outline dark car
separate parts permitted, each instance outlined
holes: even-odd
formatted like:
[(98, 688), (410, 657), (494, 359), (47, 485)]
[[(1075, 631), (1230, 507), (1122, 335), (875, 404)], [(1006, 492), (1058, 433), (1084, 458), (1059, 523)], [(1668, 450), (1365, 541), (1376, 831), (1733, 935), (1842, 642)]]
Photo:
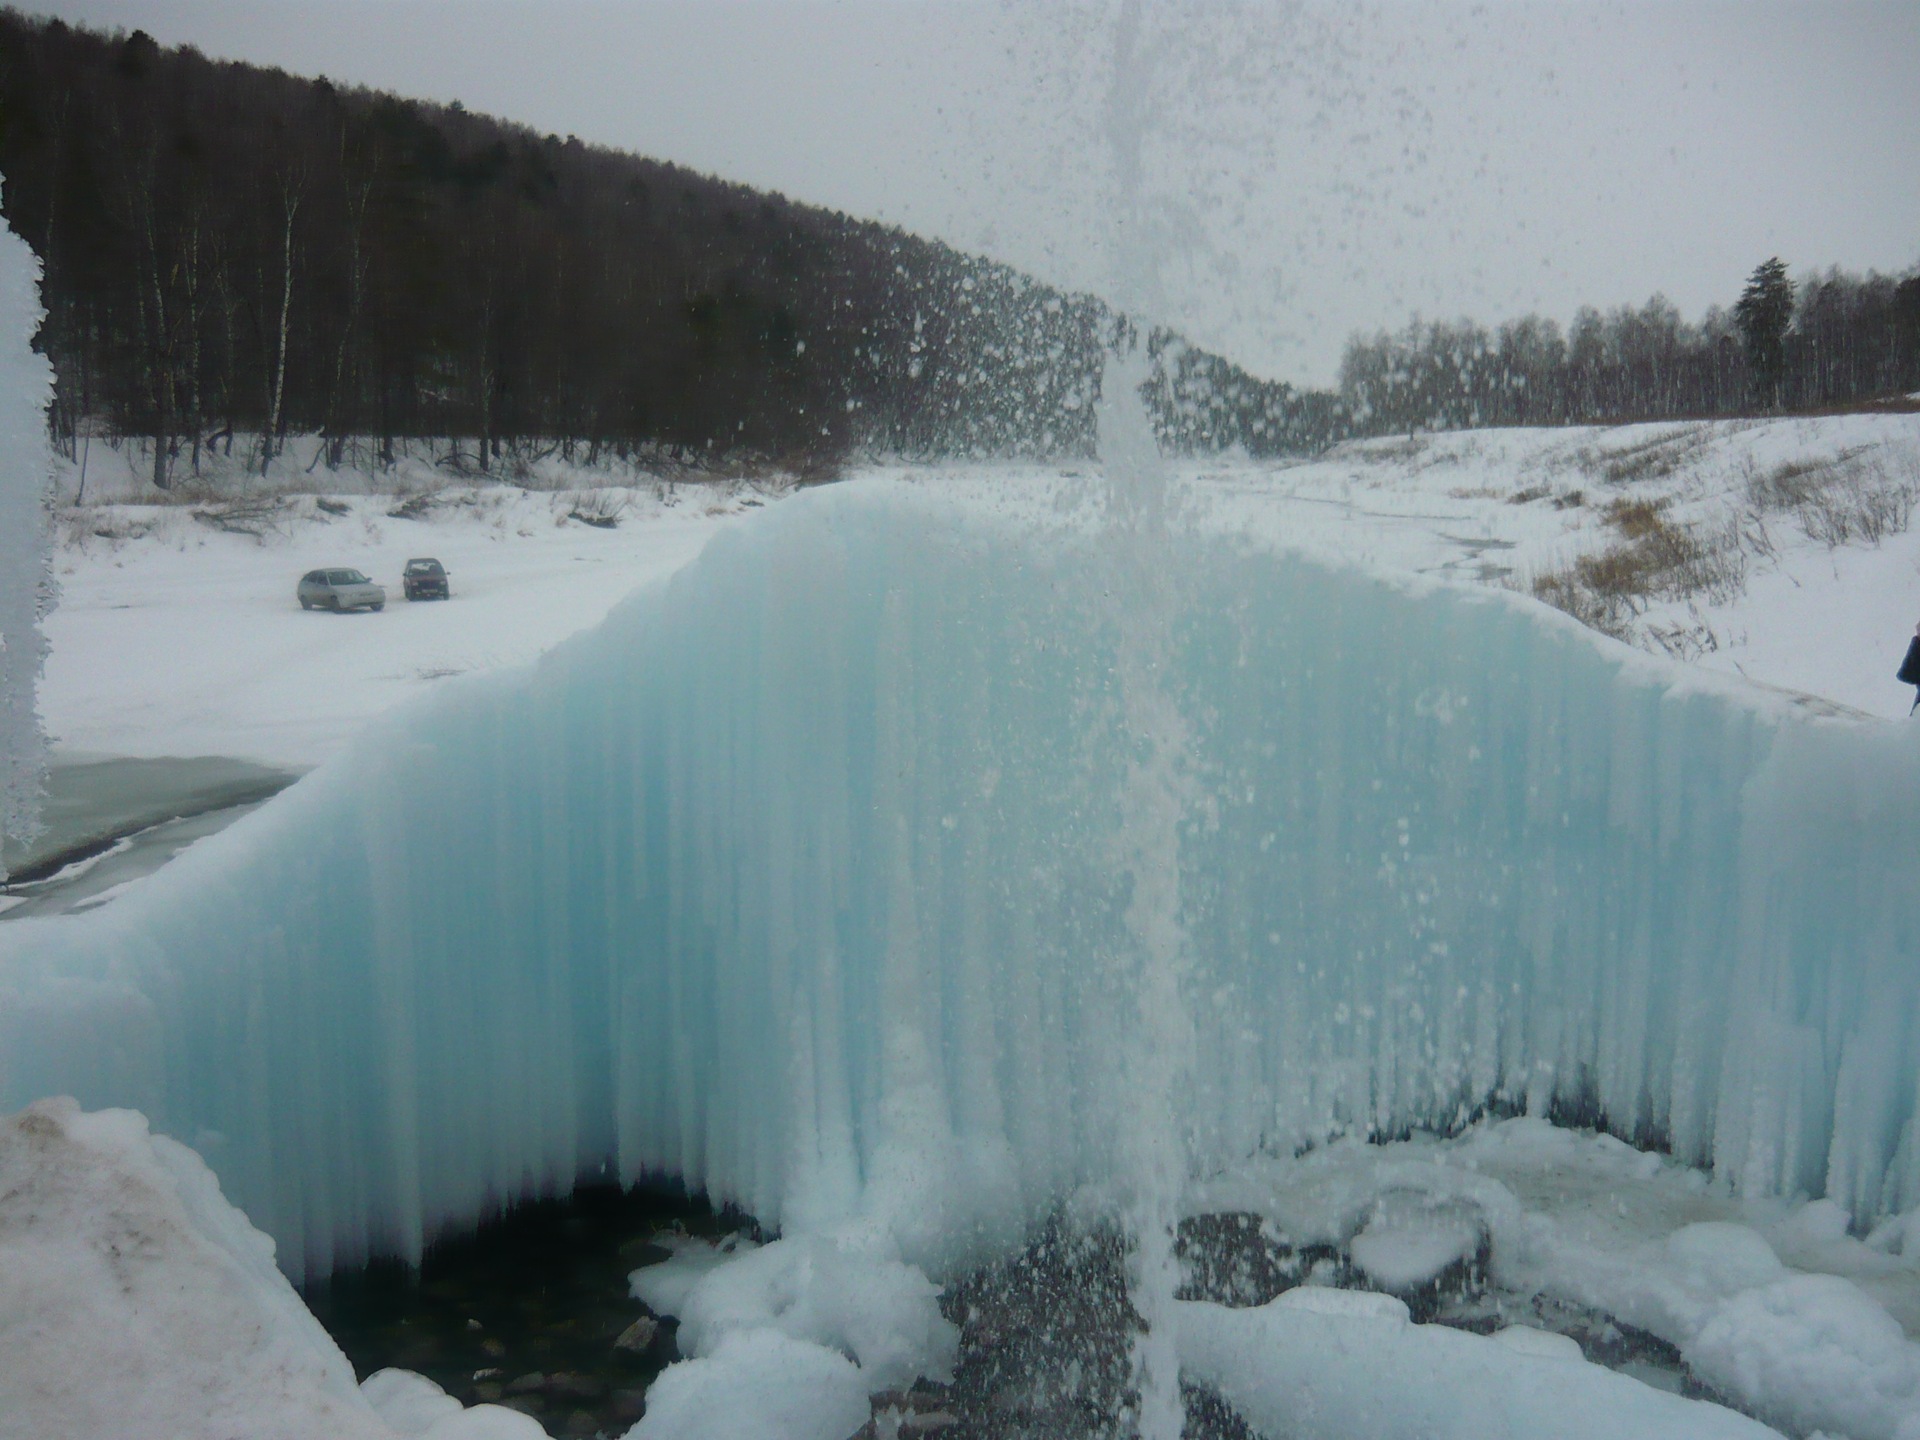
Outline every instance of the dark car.
[(436, 558), (423, 557), (407, 560), (402, 576), (405, 598), (410, 601), (428, 599), (448, 599), (450, 594), (447, 571)]

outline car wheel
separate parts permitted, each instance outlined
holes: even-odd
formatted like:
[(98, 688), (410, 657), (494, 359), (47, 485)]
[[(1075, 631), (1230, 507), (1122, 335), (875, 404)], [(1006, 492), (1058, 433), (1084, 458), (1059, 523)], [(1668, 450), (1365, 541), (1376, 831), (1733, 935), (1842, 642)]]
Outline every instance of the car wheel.
[(372, 604), (369, 608), (375, 612), (381, 612), (384, 608), (384, 602), (378, 602)]
[(299, 603), (303, 611), (309, 611), (313, 608), (311, 602), (303, 596), (299, 598)]
[(335, 614), (343, 613), (341, 603), (337, 596), (331, 596), (327, 602), (328, 608), (332, 610)]

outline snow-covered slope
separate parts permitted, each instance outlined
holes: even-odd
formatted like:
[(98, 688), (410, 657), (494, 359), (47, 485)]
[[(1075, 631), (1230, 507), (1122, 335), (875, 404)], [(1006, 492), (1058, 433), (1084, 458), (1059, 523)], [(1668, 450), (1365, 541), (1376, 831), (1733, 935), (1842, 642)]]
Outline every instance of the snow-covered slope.
[[(1534, 591), (1541, 582), (1576, 574), (1582, 558), (1614, 560), (1592, 578), (1621, 586), (1604, 621), (1623, 638), (1720, 672), (1819, 697), (1872, 715), (1905, 716), (1914, 696), (1892, 678), (1920, 613), (1920, 535), (1907, 527), (1920, 490), (1920, 414), (1879, 414), (1799, 419), (1440, 433), (1348, 444), (1318, 460), (1290, 467), (1224, 466), (1201, 470), (1195, 493), (1214, 524), (1284, 540), (1314, 553), (1382, 568)], [(1608, 597), (1580, 585), (1574, 599), (1601, 610)]]

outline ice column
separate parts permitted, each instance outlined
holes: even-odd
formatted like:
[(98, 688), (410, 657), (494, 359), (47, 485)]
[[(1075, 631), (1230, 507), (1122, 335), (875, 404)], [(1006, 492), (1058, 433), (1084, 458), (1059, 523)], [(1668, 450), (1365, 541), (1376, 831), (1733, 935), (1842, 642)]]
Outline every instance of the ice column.
[(52, 389), (52, 366), (31, 347), (43, 316), (39, 294), (40, 263), (24, 241), (0, 223), (0, 837), (22, 843), (38, 835), (46, 756), (35, 696), (46, 648), (38, 625), (51, 596), (46, 503), (50, 470), (46, 439), (46, 412)]

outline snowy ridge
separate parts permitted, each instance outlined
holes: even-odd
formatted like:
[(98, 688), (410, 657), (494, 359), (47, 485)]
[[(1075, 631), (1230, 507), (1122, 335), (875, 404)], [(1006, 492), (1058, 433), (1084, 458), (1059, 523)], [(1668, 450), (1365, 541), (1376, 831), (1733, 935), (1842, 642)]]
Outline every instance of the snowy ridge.
[[(348, 753), (100, 913), (14, 924), (0, 938), (0, 1109), (52, 1092), (134, 1108), (199, 1149), (296, 1278), (376, 1250), (414, 1256), (438, 1228), (600, 1166), (681, 1176), (796, 1234), (871, 1221), (935, 1275), (1002, 1246), (1061, 1195), (1111, 1178), (1131, 1103), (1102, 952), (1127, 942), (1111, 848), (1123, 758), (1104, 609), (1085, 595), (1091, 540), (1024, 529), (926, 491), (874, 483), (804, 496), (719, 536), (697, 563), (520, 674), (462, 681), (372, 730)], [(1714, 1167), (1747, 1194), (1826, 1192), (1860, 1220), (1920, 1205), (1914, 794), (1920, 745), (1905, 727), (1825, 721), (1610, 644), (1516, 599), (1437, 586), (1417, 594), (1357, 572), (1197, 539), (1186, 543), (1174, 684), (1192, 728), (1200, 806), (1183, 841), (1199, 1062), (1179, 1103), (1195, 1174), (1329, 1136), (1458, 1125), (1491, 1100), (1539, 1112), (1560, 1100)]]

